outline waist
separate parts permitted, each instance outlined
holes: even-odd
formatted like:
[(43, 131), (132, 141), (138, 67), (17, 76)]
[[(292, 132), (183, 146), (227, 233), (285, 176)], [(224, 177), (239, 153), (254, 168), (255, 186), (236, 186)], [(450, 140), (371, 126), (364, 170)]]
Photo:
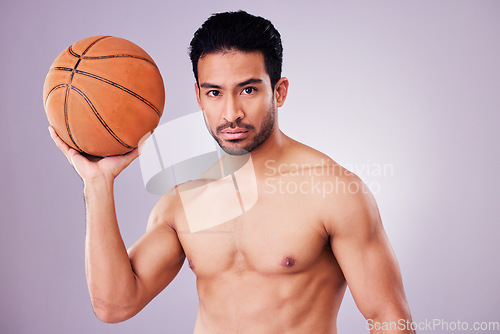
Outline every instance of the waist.
[(211, 278), (198, 278), (197, 284), (200, 303), (195, 333), (203, 333), (202, 329), (206, 328), (207, 332), (236, 333), (305, 333), (309, 332), (320, 333), (335, 333), (336, 316), (345, 290), (345, 281), (337, 277), (317, 275), (310, 273), (300, 273), (292, 275), (264, 275), (250, 271), (241, 272), (226, 272)]

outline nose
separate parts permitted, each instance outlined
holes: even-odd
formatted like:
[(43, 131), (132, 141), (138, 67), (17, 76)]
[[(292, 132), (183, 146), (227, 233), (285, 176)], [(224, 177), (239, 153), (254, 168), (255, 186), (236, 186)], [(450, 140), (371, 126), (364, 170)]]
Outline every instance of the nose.
[(244, 113), (238, 101), (238, 99), (230, 94), (229, 93), (226, 97), (224, 105), (223, 113), (222, 117), (228, 122), (233, 122), (240, 118), (240, 119), (244, 117)]

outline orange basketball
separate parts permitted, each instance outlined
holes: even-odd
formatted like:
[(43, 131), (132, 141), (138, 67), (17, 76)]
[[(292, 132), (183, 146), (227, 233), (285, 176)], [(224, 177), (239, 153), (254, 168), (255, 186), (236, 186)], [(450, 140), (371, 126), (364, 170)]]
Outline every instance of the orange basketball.
[(140, 47), (125, 39), (109, 36), (97, 36), (83, 39), (75, 43), (62, 52), (54, 61), (46, 77), (43, 90), (44, 105), (48, 120), (58, 134), (68, 145), (81, 152), (96, 156), (120, 155), (128, 152), (137, 147), (140, 139), (157, 126), (163, 111), (165, 96), (162, 77), (153, 59)]

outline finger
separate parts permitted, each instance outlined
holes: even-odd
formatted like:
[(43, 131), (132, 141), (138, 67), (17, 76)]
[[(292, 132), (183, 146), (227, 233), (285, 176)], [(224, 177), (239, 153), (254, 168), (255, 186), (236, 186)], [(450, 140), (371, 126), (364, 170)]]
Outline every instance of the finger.
[(56, 144), (56, 146), (64, 152), (68, 151), (70, 147), (59, 137), (52, 126), (49, 126), (48, 129), (51, 137), (54, 141)]
[(52, 126), (49, 126), (49, 132), (51, 137), (57, 146), (67, 158), (69, 162), (73, 165), (72, 159), (71, 157), (78, 153), (64, 142), (57, 134), (55, 130)]

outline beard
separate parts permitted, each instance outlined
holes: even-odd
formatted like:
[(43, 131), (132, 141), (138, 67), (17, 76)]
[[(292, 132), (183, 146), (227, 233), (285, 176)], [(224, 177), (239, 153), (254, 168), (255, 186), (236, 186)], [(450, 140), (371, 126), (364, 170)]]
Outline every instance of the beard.
[[(265, 118), (261, 127), (255, 136), (251, 140), (251, 142), (242, 147), (233, 147), (224, 145), (224, 141), (220, 139), (217, 135), (212, 132), (207, 122), (206, 123), (208, 129), (212, 136), (226, 153), (232, 155), (244, 155), (249, 153), (259, 146), (268, 139), (274, 129), (276, 118), (276, 109), (273, 102), (269, 109), (267, 110)], [(217, 127), (215, 132), (218, 133), (227, 128), (237, 128), (235, 127), (245, 128), (249, 130), (255, 130), (255, 126), (243, 123), (239, 118), (233, 122), (228, 122)], [(232, 140), (226, 140), (226, 142), (233, 143), (238, 143), (247, 139), (236, 139)]]

